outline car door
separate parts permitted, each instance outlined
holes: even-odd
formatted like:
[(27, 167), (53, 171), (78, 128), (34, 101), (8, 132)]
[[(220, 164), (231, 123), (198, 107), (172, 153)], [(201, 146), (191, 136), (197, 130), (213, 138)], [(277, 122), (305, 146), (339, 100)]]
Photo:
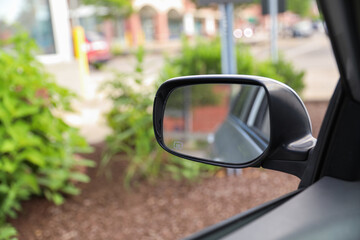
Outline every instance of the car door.
[[(359, 193), (360, 167), (360, 150), (359, 146), (360, 140), (360, 53), (359, 49), (360, 35), (360, 19), (357, 14), (360, 10), (360, 1), (336, 1), (317, 0), (318, 4), (323, 14), (328, 30), (328, 34), (332, 44), (340, 74), (340, 80), (332, 97), (320, 131), (316, 146), (309, 154), (306, 166), (298, 191), (258, 207), (210, 228), (189, 238), (190, 239), (323, 239), (360, 239), (360, 234), (358, 228), (360, 221), (360, 197)], [(274, 164), (270, 168), (277, 169), (284, 169), (278, 165)]]
[[(340, 74), (340, 80), (332, 97), (319, 134), (315, 148), (310, 144), (314, 143), (306, 137), (289, 143), (278, 139), (284, 148), (270, 148), (274, 139), (270, 139), (269, 146), (260, 158), (247, 164), (239, 163), (238, 167), (260, 167), (286, 172), (302, 178), (298, 190), (220, 223), (190, 237), (188, 239), (360, 239), (360, 161), (360, 65), (360, 19), (358, 14), (360, 10), (360, 2), (355, 0), (346, 1), (336, 0), (332, 1), (318, 0), (318, 4), (321, 10), (325, 20)], [(243, 76), (236, 80), (224, 76), (223, 81), (233, 84), (237, 81), (261, 85), (266, 89), (271, 107), (270, 116), (272, 134), (279, 135), (281, 131), (285, 137), (297, 132), (296, 124), (291, 127), (289, 132), (282, 130), (280, 125), (286, 128), (295, 123), (297, 117), (293, 117), (290, 112), (288, 117), (293, 121), (287, 124), (283, 117), (279, 117), (277, 113), (284, 113), (279, 109), (275, 108), (274, 104), (281, 98), (294, 101), (288, 104), (282, 100), (283, 111), (293, 111), (302, 108), (301, 104), (291, 97), (291, 93), (287, 91), (281, 91), (281, 86), (266, 86), (269, 80)], [(197, 78), (186, 78), (169, 82), (157, 96), (154, 104), (163, 107), (161, 98), (166, 98), (166, 91), (165, 87), (170, 88), (177, 84), (195, 84), (196, 80), (216, 83), (219, 79), (212, 77), (201, 76)], [(155, 120), (161, 119), (161, 108), (155, 108), (154, 112)], [(195, 161), (220, 165), (216, 162), (186, 157)], [(154, 121), (155, 130), (161, 130), (161, 121)], [(161, 145), (161, 131), (156, 131), (158, 140)], [(300, 149), (308, 149), (308, 151), (296, 152)], [(176, 155), (173, 150), (168, 151)]]

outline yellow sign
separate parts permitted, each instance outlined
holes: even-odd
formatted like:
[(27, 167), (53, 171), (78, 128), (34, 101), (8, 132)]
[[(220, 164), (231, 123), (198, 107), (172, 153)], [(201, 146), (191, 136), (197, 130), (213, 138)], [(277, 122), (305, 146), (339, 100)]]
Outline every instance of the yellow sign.
[(74, 52), (75, 57), (78, 61), (81, 81), (81, 89), (83, 97), (86, 93), (85, 88), (85, 83), (87, 82), (89, 74), (89, 65), (87, 55), (85, 37), (84, 29), (79, 26), (77, 26), (73, 28), (73, 32)]

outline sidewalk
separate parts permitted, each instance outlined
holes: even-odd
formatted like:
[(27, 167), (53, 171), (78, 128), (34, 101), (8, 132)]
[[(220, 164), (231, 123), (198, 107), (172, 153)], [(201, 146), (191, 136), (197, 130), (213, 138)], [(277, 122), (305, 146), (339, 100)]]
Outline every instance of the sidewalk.
[[(108, 80), (112, 79), (114, 76), (113, 70), (124, 73), (131, 73), (134, 69), (136, 61), (133, 55), (119, 57), (115, 58), (106, 64), (105, 69), (100, 71), (99, 70), (91, 69), (89, 77), (84, 80), (83, 88), (80, 79), (80, 75), (78, 71), (76, 62), (65, 64), (46, 66), (49, 71), (56, 76), (57, 82), (62, 86), (66, 87), (75, 92), (81, 97), (77, 100), (73, 102), (74, 113), (59, 113), (62, 118), (70, 125), (79, 128), (81, 135), (85, 137), (89, 143), (94, 144), (104, 141), (107, 135), (111, 133), (111, 129), (107, 127), (106, 121), (104, 115), (112, 108), (112, 103), (106, 98), (106, 94), (99, 91), (101, 85)], [(164, 63), (164, 55), (157, 53), (150, 53), (145, 56), (144, 63), (144, 88), (156, 80), (161, 69)]]

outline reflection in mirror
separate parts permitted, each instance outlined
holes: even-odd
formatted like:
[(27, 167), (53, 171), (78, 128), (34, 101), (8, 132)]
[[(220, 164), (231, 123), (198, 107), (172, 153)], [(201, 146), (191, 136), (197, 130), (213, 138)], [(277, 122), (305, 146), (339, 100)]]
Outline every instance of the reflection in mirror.
[(212, 161), (234, 164), (241, 164), (249, 162), (260, 156), (267, 148), (270, 136), (270, 127), (269, 112), (266, 92), (261, 86), (241, 84), (199, 84), (176, 88), (168, 97), (166, 104), (163, 122), (163, 135), (165, 145), (170, 149), (180, 154)]

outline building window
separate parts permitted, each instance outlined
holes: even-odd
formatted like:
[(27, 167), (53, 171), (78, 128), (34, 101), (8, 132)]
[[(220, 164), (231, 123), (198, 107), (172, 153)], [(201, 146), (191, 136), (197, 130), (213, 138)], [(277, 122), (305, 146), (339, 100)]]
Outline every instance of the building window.
[(51, 16), (49, 5), (49, 0), (13, 0), (9, 1), (0, 1), (0, 39), (5, 39), (10, 37), (15, 34), (17, 30), (22, 28), (29, 33), (31, 37), (35, 40), (39, 47), (42, 54), (52, 54), (56, 53)]
[(198, 18), (196, 18), (195, 21), (195, 34), (199, 36), (200, 36), (204, 35), (203, 26), (203, 20)]
[(170, 39), (178, 39), (180, 38), (183, 31), (182, 17), (178, 12), (174, 10), (170, 10), (168, 13), (168, 25), (169, 29)]
[(103, 34), (103, 27), (102, 29), (103, 20), (102, 18), (95, 15), (91, 15), (93, 16), (81, 17), (79, 18), (79, 22), (82, 27), (83, 27), (85, 32), (94, 32)]
[(125, 41), (125, 20), (122, 18), (117, 18), (117, 20), (115, 22), (115, 32), (114, 32), (116, 39), (117, 42), (121, 42)]
[(139, 12), (141, 22), (142, 30), (144, 34), (145, 40), (150, 41), (151, 41), (155, 40), (155, 17), (157, 13), (156, 13), (155, 9), (149, 6), (144, 6)]

